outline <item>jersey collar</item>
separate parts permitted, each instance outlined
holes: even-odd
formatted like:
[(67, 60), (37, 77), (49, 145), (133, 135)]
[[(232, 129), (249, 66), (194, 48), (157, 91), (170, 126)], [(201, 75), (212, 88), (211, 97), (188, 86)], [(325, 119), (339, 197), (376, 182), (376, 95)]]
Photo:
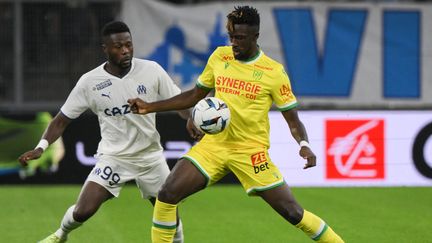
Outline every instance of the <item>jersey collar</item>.
[(117, 77), (118, 76), (113, 75), (106, 71), (104, 67), (107, 62), (103, 63), (101, 66), (102, 69), (105, 74), (117, 79), (124, 79), (130, 75), (134, 69), (135, 65), (135, 58), (132, 58), (131, 64), (131, 68), (127, 74), (121, 78)]
[(263, 54), (262, 49), (261, 51), (260, 47), (258, 53), (254, 56), (246, 60), (242, 61), (238, 60), (240, 62), (246, 64), (251, 64), (256, 62)]

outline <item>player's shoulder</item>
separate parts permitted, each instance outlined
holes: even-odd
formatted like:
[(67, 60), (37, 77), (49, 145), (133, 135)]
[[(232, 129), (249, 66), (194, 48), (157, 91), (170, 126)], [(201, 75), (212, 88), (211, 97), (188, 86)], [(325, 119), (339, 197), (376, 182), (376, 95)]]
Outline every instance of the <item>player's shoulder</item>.
[(76, 85), (84, 86), (86, 85), (90, 85), (94, 82), (93, 81), (101, 78), (106, 76), (106, 72), (104, 71), (103, 66), (106, 64), (104, 63), (95, 68), (83, 74), (79, 79)]
[(217, 47), (213, 53), (219, 55), (231, 55), (231, 56), (233, 55), (232, 48), (231, 46), (220, 46), (218, 47)]
[(156, 62), (151, 60), (139, 58), (135, 58), (134, 56), (133, 61), (134, 65), (140, 67), (149, 67), (147, 66), (154, 67), (160, 67), (160, 65)]
[(104, 70), (104, 65), (107, 63), (105, 62), (103, 63), (89, 71), (83, 74), (82, 77), (86, 77), (88, 78), (93, 76), (97, 76), (102, 74)]
[(166, 71), (160, 64), (155, 61), (150, 60), (146, 59), (137, 58), (133, 58), (133, 72), (132, 70), (133, 75), (149, 75), (151, 74), (160, 75), (167, 72)]
[(281, 63), (270, 57), (264, 53), (262, 59), (262, 63), (269, 67), (273, 70), (278, 71), (280, 71), (284, 69), (284, 67)]
[(214, 52), (228, 54), (232, 54), (232, 47), (230, 46), (218, 46), (215, 50)]
[(218, 46), (213, 52), (211, 56), (214, 60), (225, 62), (227, 61), (234, 60), (234, 58), (231, 46)]
[(255, 68), (256, 68), (266, 73), (269, 77), (274, 78), (278, 78), (279, 76), (284, 74), (284, 66), (279, 62), (271, 58), (263, 53), (259, 60), (253, 64)]

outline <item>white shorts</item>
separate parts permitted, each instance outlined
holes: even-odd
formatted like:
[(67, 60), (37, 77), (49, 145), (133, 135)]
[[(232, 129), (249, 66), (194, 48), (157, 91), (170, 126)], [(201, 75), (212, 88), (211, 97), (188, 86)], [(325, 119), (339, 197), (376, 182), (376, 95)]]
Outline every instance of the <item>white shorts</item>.
[(143, 158), (137, 163), (133, 163), (107, 156), (102, 156), (98, 157), (98, 161), (88, 176), (86, 181), (92, 181), (97, 183), (107, 189), (110, 193), (116, 197), (118, 197), (121, 189), (126, 182), (134, 180), (141, 192), (142, 197), (146, 199), (152, 197), (156, 197), (159, 190), (165, 181), (170, 172), (169, 168), (162, 153), (156, 153), (156, 157), (154, 153)]

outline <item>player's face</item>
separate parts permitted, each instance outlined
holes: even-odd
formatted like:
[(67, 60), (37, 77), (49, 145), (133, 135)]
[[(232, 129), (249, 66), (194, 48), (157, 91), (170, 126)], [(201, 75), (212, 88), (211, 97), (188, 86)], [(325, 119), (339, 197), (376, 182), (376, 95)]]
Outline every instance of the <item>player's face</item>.
[(246, 60), (252, 57), (256, 54), (257, 49), (257, 44), (258, 32), (256, 27), (252, 27), (245, 24), (234, 24), (234, 31), (228, 31), (229, 36), (234, 56), (235, 59), (240, 60)]
[(133, 47), (132, 38), (129, 32), (125, 32), (121, 33), (111, 34), (109, 37), (105, 38), (103, 48), (108, 60), (110, 64), (116, 66), (121, 69), (128, 69), (131, 65), (133, 54)]

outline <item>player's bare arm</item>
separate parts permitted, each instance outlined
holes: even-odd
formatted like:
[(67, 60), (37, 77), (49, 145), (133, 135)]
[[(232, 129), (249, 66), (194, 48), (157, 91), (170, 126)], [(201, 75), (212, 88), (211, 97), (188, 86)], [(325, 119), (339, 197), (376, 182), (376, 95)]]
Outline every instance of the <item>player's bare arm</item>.
[(199, 100), (203, 98), (207, 95), (209, 91), (200, 88), (195, 85), (195, 88), (182, 93), (169, 99), (161, 101), (154, 102), (152, 103), (148, 103), (139, 98), (127, 99), (133, 113), (140, 114), (144, 115), (145, 114), (154, 112), (176, 110), (183, 110), (191, 107), (195, 105)]
[(305, 144), (300, 144), (303, 141), (308, 142), (308, 138), (306, 130), (303, 124), (299, 119), (297, 110), (298, 109), (294, 108), (287, 111), (283, 111), (282, 113), (284, 117), (288, 124), (291, 133), (294, 139), (301, 145), (299, 153), (301, 157), (307, 160), (304, 169), (310, 168), (316, 166), (316, 156), (310, 148), (307, 143)]
[(144, 115), (145, 114), (153, 112), (173, 110), (179, 110), (179, 115), (183, 118), (187, 119), (187, 130), (189, 134), (194, 140), (198, 141), (205, 135), (196, 128), (190, 118), (190, 112), (189, 108), (196, 104), (199, 100), (208, 95), (208, 91), (202, 89), (196, 86), (195, 88), (188, 91), (182, 93), (169, 99), (152, 103), (148, 103), (138, 98), (128, 99), (129, 104), (133, 113), (140, 114)]
[[(50, 123), (41, 138), (47, 140), (48, 144), (51, 144), (59, 138), (63, 133), (65, 129), (69, 124), (72, 121), (64, 115), (60, 112), (59, 112)], [(27, 166), (27, 162), (30, 160), (39, 159), (42, 154), (44, 150), (42, 148), (38, 147), (34, 149), (29, 151), (28, 151), (21, 155), (18, 159), (19, 161), (22, 166)]]

